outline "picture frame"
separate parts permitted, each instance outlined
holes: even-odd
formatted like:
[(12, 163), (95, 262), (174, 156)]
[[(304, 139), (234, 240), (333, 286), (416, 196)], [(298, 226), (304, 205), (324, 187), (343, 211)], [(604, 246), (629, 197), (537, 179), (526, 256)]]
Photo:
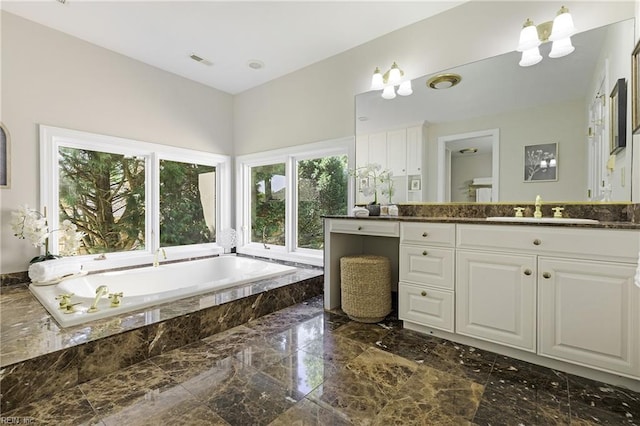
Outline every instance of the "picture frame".
[(10, 135), (5, 125), (0, 122), (0, 189), (6, 188), (10, 188), (11, 179), (10, 160), (10, 150), (11, 146)]
[(640, 134), (640, 39), (632, 52), (632, 62), (631, 85), (632, 126), (632, 134)]
[(530, 145), (524, 145), (524, 165), (523, 169), (524, 183), (533, 182), (558, 181), (558, 170), (559, 166), (558, 159), (558, 142), (551, 143)]
[(411, 184), (410, 186), (411, 190), (416, 190), (414, 191), (420, 190), (421, 184), (420, 180), (418, 179), (413, 179), (412, 181), (411, 179)]
[(626, 147), (626, 117), (627, 113), (626, 94), (626, 79), (620, 77), (617, 81), (610, 95), (610, 133), (609, 137), (610, 153), (612, 155), (617, 153)]

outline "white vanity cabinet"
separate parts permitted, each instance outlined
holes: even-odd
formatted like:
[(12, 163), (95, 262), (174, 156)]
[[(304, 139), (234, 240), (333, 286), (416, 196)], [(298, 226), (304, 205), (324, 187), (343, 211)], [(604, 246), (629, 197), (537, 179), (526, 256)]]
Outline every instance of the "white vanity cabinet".
[(632, 284), (640, 242), (638, 233), (601, 229), (509, 226), (458, 225), (457, 234), (456, 301), (456, 333), (507, 345), (534, 352), (540, 355), (625, 375), (640, 377), (640, 290)]
[(414, 323), (452, 332), (454, 331), (454, 266), (455, 224), (415, 223), (401, 223), (400, 234), (398, 304), (399, 318)]
[(541, 256), (538, 260), (539, 270), (538, 290), (539, 300), (539, 354), (545, 356), (589, 366), (593, 366), (616, 373), (640, 377), (640, 290), (632, 283), (636, 265), (622, 263), (550, 258)]
[(487, 251), (458, 250), (456, 260), (456, 333), (478, 338), (532, 352), (536, 351), (536, 255), (485, 252)]

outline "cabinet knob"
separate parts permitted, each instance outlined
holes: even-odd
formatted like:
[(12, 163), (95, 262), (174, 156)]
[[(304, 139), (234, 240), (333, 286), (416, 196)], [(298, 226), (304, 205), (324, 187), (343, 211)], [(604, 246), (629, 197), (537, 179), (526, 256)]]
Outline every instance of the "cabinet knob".
[(525, 275), (530, 276), (532, 273), (533, 272), (529, 269), (526, 269), (524, 272)]
[(421, 296), (426, 296), (427, 294), (427, 292), (426, 291), (422, 291), (421, 294)]
[(533, 244), (537, 246), (540, 245), (541, 245), (541, 240), (539, 239), (535, 239), (533, 242)]
[(427, 232), (423, 232), (422, 237), (427, 237), (428, 235), (428, 233)]
[(427, 256), (428, 252), (426, 250), (422, 252), (423, 257), (424, 256)]
[(362, 230), (362, 226), (358, 226), (357, 230), (359, 231)]
[(548, 272), (544, 272), (543, 275), (544, 278), (547, 279), (551, 278), (551, 274)]

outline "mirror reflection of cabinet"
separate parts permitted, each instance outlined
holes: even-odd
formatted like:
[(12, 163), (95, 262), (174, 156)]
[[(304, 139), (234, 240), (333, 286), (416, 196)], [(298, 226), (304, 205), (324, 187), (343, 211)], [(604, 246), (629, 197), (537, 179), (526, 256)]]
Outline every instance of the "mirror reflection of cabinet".
[[(392, 171), (394, 178), (394, 194), (392, 198), (392, 203), (418, 202), (423, 200), (422, 178), (423, 126), (419, 125), (356, 136), (356, 168), (363, 167), (369, 164), (380, 164), (382, 168)], [(365, 197), (358, 189), (355, 200), (358, 204), (372, 202), (373, 196)], [(383, 203), (388, 203), (388, 198), (382, 197), (378, 193), (379, 201)]]

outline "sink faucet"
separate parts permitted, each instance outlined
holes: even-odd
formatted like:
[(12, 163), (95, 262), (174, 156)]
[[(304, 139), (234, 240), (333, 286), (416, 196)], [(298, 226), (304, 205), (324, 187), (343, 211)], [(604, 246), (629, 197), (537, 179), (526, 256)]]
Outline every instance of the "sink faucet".
[(95, 312), (98, 310), (97, 305), (101, 297), (108, 293), (109, 291), (107, 286), (103, 285), (96, 287), (96, 296), (93, 303), (87, 312)]
[(165, 250), (162, 248), (158, 248), (156, 251), (154, 256), (153, 267), (158, 267), (159, 265), (159, 255), (161, 252), (165, 261), (167, 258)]
[(540, 195), (537, 195), (535, 201), (535, 208), (534, 217), (537, 218), (541, 218), (542, 216), (541, 208), (542, 204), (542, 200)]

